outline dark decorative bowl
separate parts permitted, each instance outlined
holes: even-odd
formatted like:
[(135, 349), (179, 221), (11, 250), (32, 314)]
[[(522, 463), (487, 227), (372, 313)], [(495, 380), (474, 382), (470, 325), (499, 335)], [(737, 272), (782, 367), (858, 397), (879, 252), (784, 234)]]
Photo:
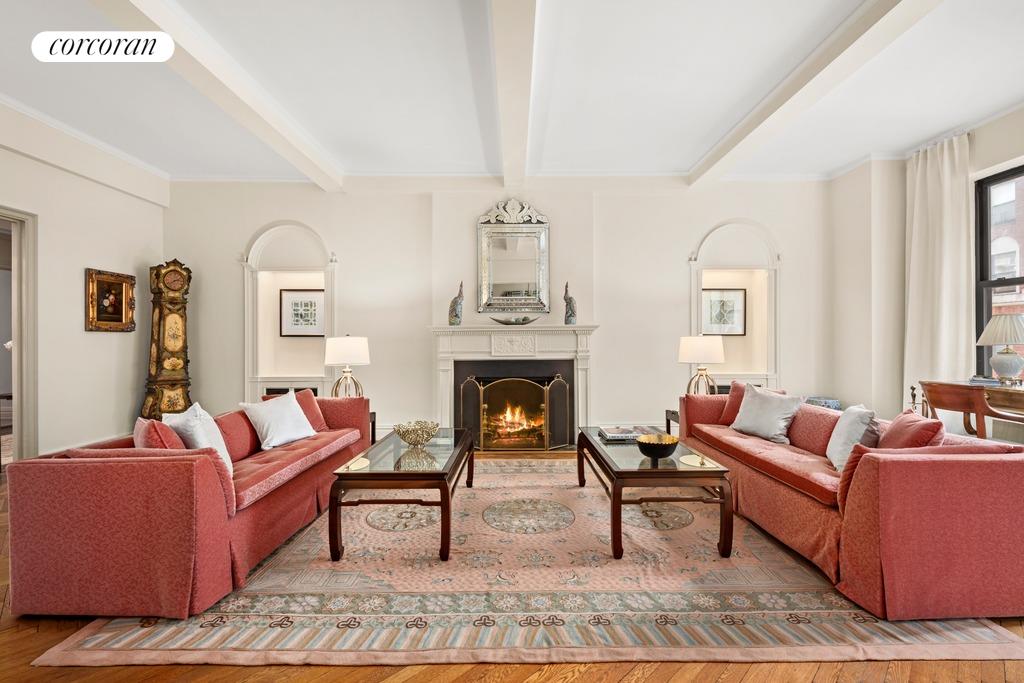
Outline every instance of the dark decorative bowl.
[(678, 437), (666, 434), (648, 434), (637, 437), (637, 446), (641, 453), (650, 458), (655, 459), (671, 456), (675, 452), (679, 441)]

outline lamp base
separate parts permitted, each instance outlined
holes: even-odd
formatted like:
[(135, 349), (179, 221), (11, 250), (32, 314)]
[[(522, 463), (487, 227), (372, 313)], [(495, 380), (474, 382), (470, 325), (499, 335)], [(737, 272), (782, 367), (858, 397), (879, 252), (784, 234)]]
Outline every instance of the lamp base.
[(1024, 369), (1024, 357), (1020, 356), (1015, 350), (1006, 344), (1003, 349), (993, 354), (990, 360), (990, 365), (994, 373), (1001, 383), (1008, 385), (1014, 383)]
[(354, 377), (350, 366), (344, 366), (342, 370), (342, 375), (334, 384), (332, 390), (332, 397), (363, 397), (363, 388), (360, 382)]
[(717, 384), (713, 377), (709, 374), (707, 368), (703, 366), (699, 366), (696, 374), (691, 377), (686, 390), (686, 394), (717, 394)]

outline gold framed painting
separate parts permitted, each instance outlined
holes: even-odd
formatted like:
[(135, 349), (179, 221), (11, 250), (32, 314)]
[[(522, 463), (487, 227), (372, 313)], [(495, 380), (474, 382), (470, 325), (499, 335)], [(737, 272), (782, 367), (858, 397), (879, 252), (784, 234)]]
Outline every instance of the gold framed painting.
[(135, 276), (88, 268), (85, 272), (86, 289), (85, 306), (85, 330), (90, 331), (130, 332), (135, 330), (134, 312), (135, 308)]

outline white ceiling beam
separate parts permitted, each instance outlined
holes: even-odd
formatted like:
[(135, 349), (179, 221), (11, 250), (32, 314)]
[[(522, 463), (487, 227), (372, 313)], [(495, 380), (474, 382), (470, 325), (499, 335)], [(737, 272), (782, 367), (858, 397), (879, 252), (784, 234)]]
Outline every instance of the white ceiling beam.
[(294, 120), (288, 112), (215, 40), (186, 12), (172, 0), (92, 0), (94, 4), (117, 25), (125, 29), (165, 31), (176, 43), (175, 53), (168, 63), (175, 71), (315, 183), (328, 192), (340, 190), (345, 177), (337, 162), (310, 133)]
[(932, 11), (943, 0), (872, 0), (865, 3), (818, 47), (809, 57), (703, 157), (690, 172), (688, 178), (691, 187), (717, 180), (737, 162), (786, 127)]
[(511, 190), (521, 189), (525, 181), (528, 141), (529, 116), (531, 95), (536, 13), (536, 0), (491, 0), (491, 16), (501, 140), (503, 175), (505, 188)]

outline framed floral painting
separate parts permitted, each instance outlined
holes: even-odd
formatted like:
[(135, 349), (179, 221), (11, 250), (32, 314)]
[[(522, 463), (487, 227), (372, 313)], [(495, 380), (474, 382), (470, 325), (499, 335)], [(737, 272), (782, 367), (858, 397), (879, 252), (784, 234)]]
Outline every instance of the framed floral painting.
[(324, 305), (325, 298), (323, 289), (281, 289), (280, 294), (280, 337), (325, 337)]
[(85, 330), (90, 331), (130, 332), (135, 330), (134, 312), (135, 308), (135, 276), (88, 268), (85, 272)]

